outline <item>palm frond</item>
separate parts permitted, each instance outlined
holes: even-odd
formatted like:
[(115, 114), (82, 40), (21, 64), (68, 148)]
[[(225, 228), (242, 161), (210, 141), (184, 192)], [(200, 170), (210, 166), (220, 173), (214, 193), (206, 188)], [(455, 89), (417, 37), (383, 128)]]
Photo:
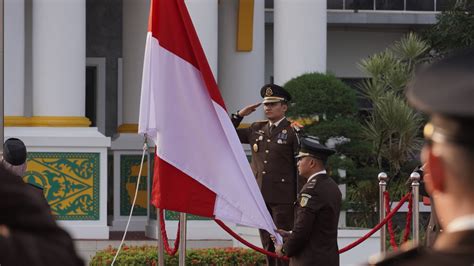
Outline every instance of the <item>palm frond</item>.
[(403, 61), (408, 62), (410, 69), (415, 64), (419, 62), (420, 58), (422, 58), (425, 53), (430, 49), (428, 43), (421, 39), (417, 34), (411, 32), (404, 36), (401, 40), (396, 42), (391, 48), (391, 49), (396, 55), (399, 58)]
[(361, 61), (358, 65), (359, 69), (373, 78), (378, 78), (382, 76), (397, 60), (393, 54), (393, 53), (387, 50), (382, 52), (361, 60)]

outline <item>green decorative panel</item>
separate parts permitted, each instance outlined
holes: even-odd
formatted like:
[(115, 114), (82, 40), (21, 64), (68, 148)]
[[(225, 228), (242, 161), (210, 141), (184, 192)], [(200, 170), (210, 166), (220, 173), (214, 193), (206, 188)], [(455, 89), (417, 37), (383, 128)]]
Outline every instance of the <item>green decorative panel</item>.
[[(166, 220), (179, 220), (179, 212), (169, 211), (165, 211), (165, 215), (164, 215)], [(187, 216), (187, 220), (210, 220), (209, 218), (205, 217), (204, 217), (193, 215), (188, 214)]]
[(100, 198), (99, 191), (100, 169), (100, 153), (74, 153), (52, 152), (28, 152), (28, 166), (27, 171), (24, 176), (24, 180), (37, 186), (43, 188), (43, 192), (51, 208), (51, 210), (58, 220), (99, 220), (99, 208)]
[[(120, 158), (120, 216), (129, 216), (136, 189), (139, 171), (140, 171), (141, 155), (121, 155)], [(145, 157), (141, 174), (140, 182), (136, 201), (133, 213), (133, 216), (146, 216), (147, 214), (148, 197), (147, 192), (147, 178), (148, 168), (147, 157)]]

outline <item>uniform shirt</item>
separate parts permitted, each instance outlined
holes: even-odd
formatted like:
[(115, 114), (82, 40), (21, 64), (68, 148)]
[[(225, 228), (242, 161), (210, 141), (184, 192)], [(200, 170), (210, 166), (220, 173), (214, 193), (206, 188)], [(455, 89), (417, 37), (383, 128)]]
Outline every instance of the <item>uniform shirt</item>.
[(270, 127), (273, 126), (278, 127), (278, 126), (282, 121), (286, 119), (286, 117), (283, 117), (283, 118), (274, 123), (273, 123), (270, 121), (268, 121), (270, 125)]
[(339, 265), (339, 257), (337, 241), (337, 234), (339, 215), (341, 206), (342, 196), (337, 184), (330, 177), (325, 174), (319, 174), (313, 176), (304, 186), (298, 196), (295, 209), (296, 213), (294, 226), (292, 232), (285, 240), (283, 246), (283, 250), (286, 255), (290, 257), (290, 265), (314, 265), (335, 266)]
[(459, 217), (455, 219), (449, 223), (446, 229), (446, 232), (455, 232), (469, 230), (474, 230), (474, 215), (468, 215), (460, 217)]
[(314, 174), (309, 177), (307, 182), (309, 182), (318, 175), (327, 174), (326, 170), (321, 170), (323, 171), (320, 171)]
[(237, 133), (241, 142), (249, 144), (252, 152), (251, 167), (266, 203), (279, 204), (291, 204), (295, 201), (297, 192), (304, 182), (298, 182), (295, 155), (297, 154), (299, 147), (298, 137), (294, 129), (286, 118), (282, 119), (274, 124), (278, 124), (274, 130), (270, 133), (270, 125), (269, 121), (262, 121), (253, 123), (247, 128), (237, 128), (243, 118), (232, 114), (231, 118), (234, 125), (237, 129)]

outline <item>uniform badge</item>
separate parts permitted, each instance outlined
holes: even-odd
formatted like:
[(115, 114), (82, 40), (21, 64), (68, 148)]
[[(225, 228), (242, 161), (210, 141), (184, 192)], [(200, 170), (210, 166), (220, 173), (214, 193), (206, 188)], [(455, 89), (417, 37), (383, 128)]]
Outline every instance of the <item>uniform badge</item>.
[(258, 146), (255, 142), (255, 144), (253, 144), (253, 150), (254, 152), (258, 152)]
[(278, 139), (277, 142), (278, 144), (282, 144), (283, 143), (282, 139)]
[(273, 91), (272, 91), (271, 87), (267, 87), (265, 92), (265, 96), (268, 97), (273, 95)]
[(311, 197), (311, 195), (307, 194), (302, 194), (301, 197), (300, 201), (300, 205), (301, 207), (305, 207), (306, 206), (308, 202)]

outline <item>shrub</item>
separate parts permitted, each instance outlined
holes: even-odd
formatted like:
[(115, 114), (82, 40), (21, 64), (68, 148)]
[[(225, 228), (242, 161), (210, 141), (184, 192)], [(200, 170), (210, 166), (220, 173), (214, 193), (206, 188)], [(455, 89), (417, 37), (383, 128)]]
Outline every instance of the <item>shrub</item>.
[(356, 99), (356, 92), (340, 80), (334, 76), (318, 73), (309, 73), (302, 75), (287, 82), (284, 86), (293, 97), (292, 104), (288, 111), (288, 116), (293, 117), (310, 117), (319, 116), (328, 120), (331, 120), (336, 117), (343, 115), (352, 115), (357, 112)]
[[(208, 249), (197, 249), (187, 250), (186, 255), (186, 265), (265, 265), (265, 256), (250, 249), (238, 248), (210, 248)], [(134, 247), (124, 246), (117, 259), (114, 265), (157, 265), (158, 254), (157, 253), (157, 246), (140, 246)], [(98, 251), (91, 261), (89, 265), (100, 266), (110, 265), (116, 252), (115, 248), (109, 247), (101, 251)], [(178, 265), (179, 260), (178, 255), (172, 256), (165, 254), (165, 265)]]

